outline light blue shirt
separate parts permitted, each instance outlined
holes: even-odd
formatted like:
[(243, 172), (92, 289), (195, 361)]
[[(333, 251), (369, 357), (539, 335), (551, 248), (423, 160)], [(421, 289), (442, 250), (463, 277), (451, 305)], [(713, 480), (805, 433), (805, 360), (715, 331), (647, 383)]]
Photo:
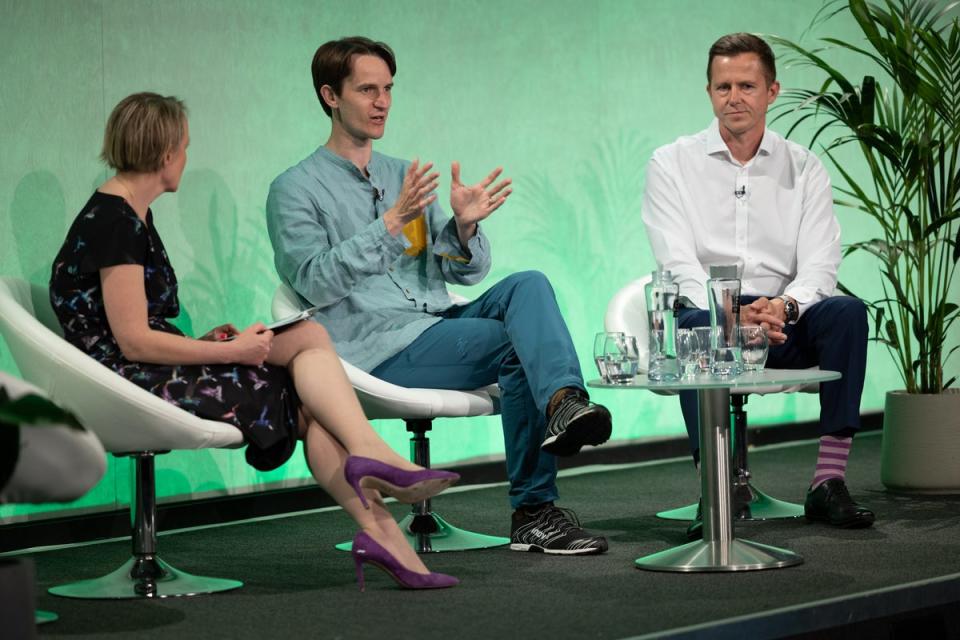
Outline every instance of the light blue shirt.
[(426, 209), (427, 246), (417, 257), (403, 253), (410, 243), (402, 233), (395, 237), (388, 232), (382, 217), (398, 197), (409, 162), (374, 152), (367, 167), (369, 178), (348, 160), (322, 147), (275, 179), (271, 185), (266, 206), (267, 225), (279, 277), (292, 287), (307, 303), (321, 307), (314, 317), (327, 328), (341, 357), (368, 372), (412, 343), (422, 332), (441, 319), (437, 315), (451, 306), (445, 282), (470, 285), (480, 282), (488, 273), (491, 261), (488, 241), (479, 228), (468, 244), (468, 252), (461, 247), (454, 220), (446, 216), (435, 201)]

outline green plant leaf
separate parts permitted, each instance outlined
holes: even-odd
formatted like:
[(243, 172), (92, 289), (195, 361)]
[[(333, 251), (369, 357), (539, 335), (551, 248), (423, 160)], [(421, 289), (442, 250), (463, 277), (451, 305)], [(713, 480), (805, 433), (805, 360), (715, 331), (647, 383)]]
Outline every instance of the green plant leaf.
[(897, 331), (897, 324), (892, 320), (888, 320), (885, 325), (887, 335), (887, 339), (890, 345), (894, 348), (899, 348), (900, 343)]

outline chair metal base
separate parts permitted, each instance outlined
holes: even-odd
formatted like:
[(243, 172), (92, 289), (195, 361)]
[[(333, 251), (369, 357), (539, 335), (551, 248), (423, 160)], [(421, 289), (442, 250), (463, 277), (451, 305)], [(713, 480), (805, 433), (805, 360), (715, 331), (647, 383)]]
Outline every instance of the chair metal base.
[(59, 619), (59, 616), (55, 613), (47, 611), (41, 610), (35, 610), (35, 623), (37, 626), (53, 622)]
[[(765, 520), (799, 518), (804, 517), (804, 509), (802, 505), (780, 500), (772, 497), (753, 486), (751, 482), (740, 483), (735, 480), (733, 485), (734, 503), (733, 519), (741, 521), (761, 521)], [(695, 519), (697, 508), (697, 503), (686, 506), (660, 512), (655, 515), (659, 518), (669, 520), (680, 520), (691, 521)]]
[(730, 572), (782, 568), (800, 564), (804, 561), (801, 556), (791, 551), (742, 539), (735, 539), (724, 542), (719, 540), (711, 542), (699, 540), (636, 559), (635, 564), (639, 569), (655, 571), (680, 572)]
[(752, 485), (749, 481), (743, 482), (735, 480), (732, 489), (734, 500), (734, 519), (744, 521), (760, 521), (765, 520), (799, 518), (804, 516), (804, 506), (797, 504), (780, 500), (766, 494)]
[[(497, 547), (509, 544), (509, 538), (494, 536), (472, 532), (451, 525), (434, 511), (424, 515), (408, 514), (398, 524), (411, 546), (419, 553), (459, 551)], [(352, 547), (351, 541), (335, 545), (337, 549), (343, 551), (350, 551)]]
[(662, 511), (655, 514), (657, 518), (669, 520), (691, 521), (695, 520), (698, 504), (694, 503), (689, 505), (668, 510)]
[(188, 596), (232, 590), (244, 585), (240, 581), (191, 575), (174, 568), (156, 556), (134, 556), (118, 569), (102, 577), (50, 588), (49, 593), (57, 596), (84, 599), (124, 599), (157, 598)]

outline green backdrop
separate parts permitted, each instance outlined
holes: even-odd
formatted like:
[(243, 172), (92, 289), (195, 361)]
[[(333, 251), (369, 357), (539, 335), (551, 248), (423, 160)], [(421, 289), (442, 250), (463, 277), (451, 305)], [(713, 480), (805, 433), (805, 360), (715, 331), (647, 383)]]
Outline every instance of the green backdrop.
[[(264, 222), (264, 201), (270, 180), (325, 141), (329, 125), (314, 96), (309, 69), (315, 47), (329, 39), (358, 33), (389, 42), (397, 52), (399, 67), (387, 135), (375, 147), (390, 155), (434, 161), (446, 174), (451, 161), (460, 160), (467, 180), (474, 181), (500, 163), (515, 180), (515, 196), (483, 226), (493, 242), (494, 267), (487, 284), (521, 269), (540, 269), (552, 279), (588, 378), (595, 374), (590, 351), (608, 299), (621, 285), (655, 267), (640, 219), (646, 162), (654, 148), (707, 125), (712, 115), (704, 90), (706, 50), (720, 34), (744, 30), (812, 40), (804, 33), (821, 2), (679, 0), (432, 1), (222, 0), (0, 0), (0, 273), (45, 283), (52, 259), (72, 218), (107, 173), (97, 159), (104, 121), (113, 105), (130, 92), (150, 90), (182, 97), (189, 105), (192, 143), (180, 191), (155, 202), (156, 221), (181, 280), (184, 325), (200, 333), (225, 320), (241, 325), (268, 318), (271, 296), (277, 281)], [(259, 473), (245, 465), (240, 451), (176, 452), (158, 459), (158, 494), (168, 499), (309, 483), (307, 468), (299, 455), (274, 473)], [(678, 402), (643, 393), (597, 391), (594, 396), (614, 411), (614, 441), (677, 436), (684, 433)], [(432, 439), (435, 464), (503, 455), (498, 418), (438, 422)], [(817, 398), (796, 393), (751, 401), (752, 425), (816, 419)], [(65, 509), (111, 509), (127, 501), (129, 462), (113, 459), (107, 476), (92, 493)], [(899, 385), (887, 353), (872, 348), (863, 410), (880, 409), (884, 392)], [(875, 266), (863, 261), (844, 263), (840, 277), (870, 293), (876, 290)], [(871, 227), (856, 212), (839, 212), (846, 241), (867, 236)], [(408, 448), (402, 423), (383, 421), (375, 427), (401, 452)], [(65, 507), (0, 507), (2, 523)], [(815, 78), (805, 70), (781, 68), (783, 85), (813, 84)], [(834, 20), (829, 33), (852, 40), (858, 34), (850, 21)], [(16, 373), (16, 367), (0, 340), (0, 369)], [(447, 202), (449, 179), (445, 177), (439, 198)]]

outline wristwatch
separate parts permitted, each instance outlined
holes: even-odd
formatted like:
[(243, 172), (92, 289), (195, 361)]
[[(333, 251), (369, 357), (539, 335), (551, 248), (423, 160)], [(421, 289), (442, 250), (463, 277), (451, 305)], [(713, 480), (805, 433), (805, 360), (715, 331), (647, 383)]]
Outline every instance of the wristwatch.
[(779, 297), (784, 303), (784, 310), (787, 323), (793, 323), (798, 319), (799, 313), (798, 305), (789, 297), (785, 295), (780, 295)]

